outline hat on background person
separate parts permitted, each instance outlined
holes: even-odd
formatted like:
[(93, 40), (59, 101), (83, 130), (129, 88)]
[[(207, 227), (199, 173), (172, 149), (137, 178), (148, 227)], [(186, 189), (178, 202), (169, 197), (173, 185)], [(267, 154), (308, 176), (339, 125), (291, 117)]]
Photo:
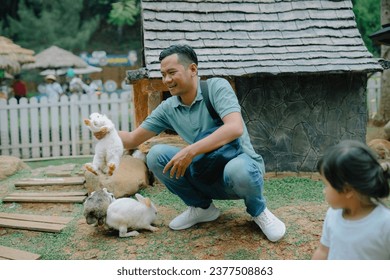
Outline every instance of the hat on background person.
[(56, 77), (54, 75), (50, 74), (46, 76), (45, 79), (45, 80), (49, 80), (56, 81)]

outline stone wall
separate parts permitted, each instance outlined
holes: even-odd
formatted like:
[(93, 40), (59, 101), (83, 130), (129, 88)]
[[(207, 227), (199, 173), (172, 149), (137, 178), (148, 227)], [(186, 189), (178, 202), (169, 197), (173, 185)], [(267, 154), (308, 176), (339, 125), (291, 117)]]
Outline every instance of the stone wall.
[(328, 74), (277, 76), (259, 76), (247, 78), (236, 78), (235, 84), (238, 97), (242, 107), (243, 116), (248, 128), (254, 148), (264, 158), (267, 172), (291, 171), (296, 172), (307, 172), (316, 171), (316, 165), (325, 148), (336, 143), (342, 139), (353, 139), (365, 141), (367, 120), (368, 120), (366, 97), (366, 91), (367, 75), (363, 73), (355, 74)]

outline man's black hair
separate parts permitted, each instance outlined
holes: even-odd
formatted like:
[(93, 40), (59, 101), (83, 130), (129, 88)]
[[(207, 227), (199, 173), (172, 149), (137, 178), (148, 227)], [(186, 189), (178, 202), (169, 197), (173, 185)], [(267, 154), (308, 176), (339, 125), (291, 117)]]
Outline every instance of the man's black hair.
[(173, 54), (177, 54), (180, 62), (183, 64), (189, 65), (192, 63), (196, 63), (194, 64), (198, 65), (198, 61), (197, 56), (193, 48), (187, 45), (173, 45), (165, 49), (160, 53), (159, 59), (160, 63), (164, 58)]

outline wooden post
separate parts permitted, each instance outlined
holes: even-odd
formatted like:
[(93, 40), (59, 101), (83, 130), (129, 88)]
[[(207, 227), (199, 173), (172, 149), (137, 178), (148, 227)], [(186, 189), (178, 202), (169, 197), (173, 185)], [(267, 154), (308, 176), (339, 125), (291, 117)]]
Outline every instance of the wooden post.
[(134, 91), (134, 96), (135, 118), (135, 124), (137, 128), (142, 122), (151, 112), (154, 109), (161, 103), (163, 96), (163, 92), (168, 90), (166, 86), (162, 83), (161, 79), (140, 79), (142, 80), (135, 81), (133, 85)]

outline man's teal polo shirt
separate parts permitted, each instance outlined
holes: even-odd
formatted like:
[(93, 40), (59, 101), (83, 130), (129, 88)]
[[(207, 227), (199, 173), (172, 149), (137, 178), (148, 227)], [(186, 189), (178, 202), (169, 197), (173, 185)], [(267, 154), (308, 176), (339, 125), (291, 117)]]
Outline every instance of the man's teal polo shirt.
[[(170, 97), (164, 101), (142, 122), (141, 127), (147, 130), (152, 131), (158, 134), (166, 130), (173, 130), (188, 143), (192, 144), (196, 136), (201, 132), (215, 126), (215, 124), (207, 109), (201, 92), (200, 81), (198, 81), (197, 95), (193, 103), (189, 106), (183, 104), (178, 96), (174, 96)], [(208, 83), (209, 95), (210, 101), (218, 115), (222, 118), (233, 112), (242, 112), (236, 95), (233, 89), (227, 80), (222, 78), (209, 78)], [(251, 143), (247, 129), (244, 123), (244, 133), (240, 138), (244, 152), (254, 159), (258, 163), (260, 170), (264, 171), (264, 163), (262, 157), (255, 152)]]

